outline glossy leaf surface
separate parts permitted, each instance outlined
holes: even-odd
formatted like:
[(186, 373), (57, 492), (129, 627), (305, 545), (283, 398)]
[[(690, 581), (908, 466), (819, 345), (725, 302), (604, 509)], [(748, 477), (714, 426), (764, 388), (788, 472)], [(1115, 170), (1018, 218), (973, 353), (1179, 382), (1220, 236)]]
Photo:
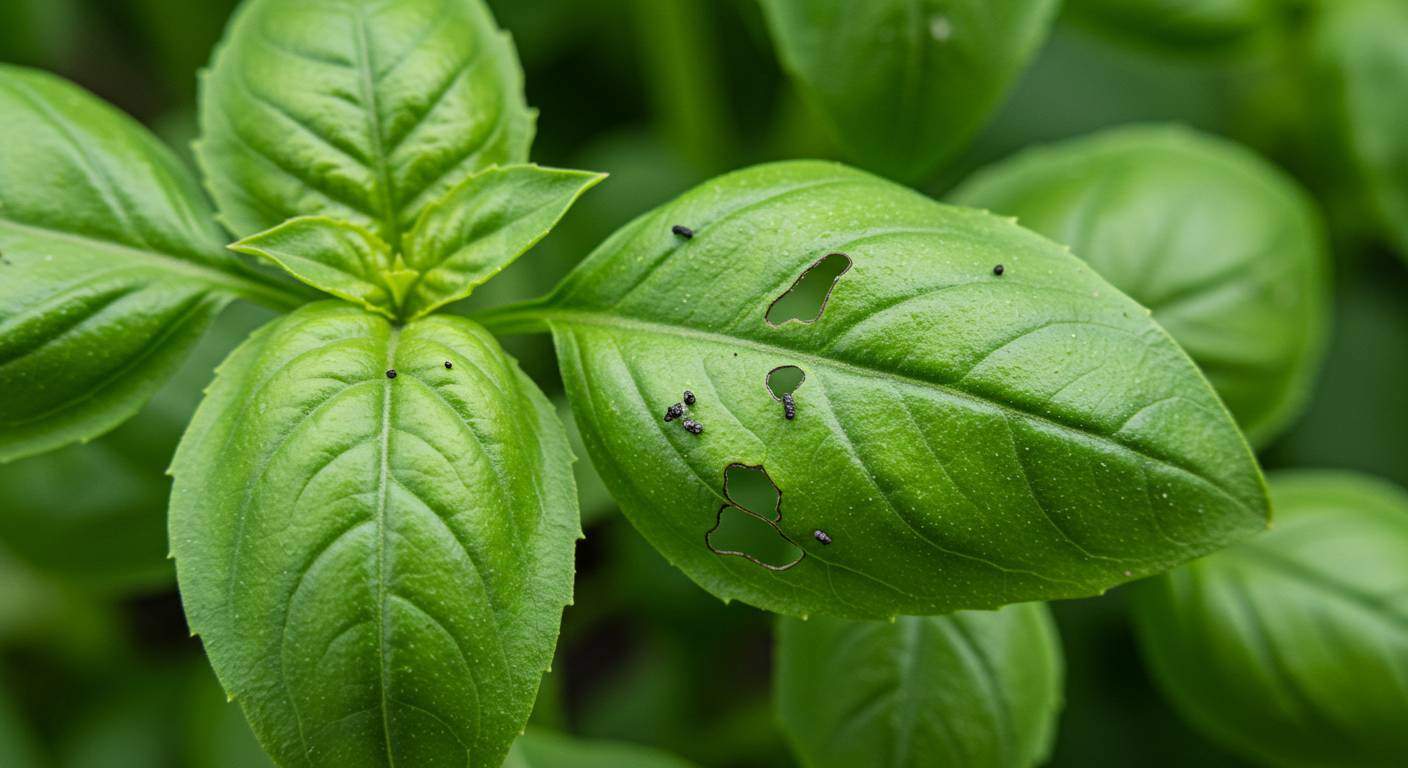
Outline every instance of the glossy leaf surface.
[(278, 266), (302, 282), (332, 295), (392, 318), (413, 276), (403, 267), (397, 270), (390, 247), (380, 238), (363, 227), (323, 216), (304, 216), (291, 219), (273, 228), (245, 238), (230, 246), (232, 250), (258, 257)]
[(781, 62), (856, 163), (904, 182), (923, 180), (962, 148), (995, 109), (1044, 39), (1059, 4), (1054, 0), (871, 0), (862, 4), (842, 0), (763, 0), (762, 4)]
[(177, 452), (171, 512), (171, 538), (186, 615), (227, 690), (241, 703), (266, 749), (283, 766), (491, 765), (500, 762), (529, 715), (541, 674), (551, 659), (561, 613), (571, 594), (573, 544), (580, 531), (566, 438), (549, 403), (484, 330), (461, 318), (435, 317), (400, 327), (353, 307), (329, 302), (311, 305), (258, 331), (224, 364)]
[(1408, 590), (1408, 496), (1401, 488), (1365, 476), (1327, 472), (1294, 472), (1270, 476), (1277, 521), (1270, 532), (1138, 586), (1135, 596), (1136, 620), (1142, 645), (1156, 679), (1183, 716), (1215, 740), (1263, 763), (1288, 766), (1388, 766), (1400, 764), (1408, 745)]
[[(501, 331), (548, 327), (554, 334), (567, 391), (595, 466), (634, 525), (670, 560), (712, 593), (782, 613), (885, 617), (1093, 594), (1128, 579), (1164, 570), (1265, 526), (1267, 505), (1258, 468), (1234, 423), (1189, 359), (1140, 307), (1059, 246), (992, 214), (942, 205), (881, 179), (834, 164), (805, 162), (761, 166), (718, 178), (640, 218), (609, 239), (544, 301), (486, 316)], [(767, 321), (770, 306), (817, 263), (838, 252), (853, 265), (834, 279), (819, 320)], [(769, 568), (715, 551), (712, 533), (735, 520), (780, 548), (806, 555), (793, 567)], [(732, 465), (762, 468), (782, 497), (755, 502), (731, 498), (722, 484)], [(795, 420), (767, 385), (770, 371), (795, 365), (805, 377), (793, 392)], [(688, 388), (698, 398), (685, 415), (705, 428), (697, 435), (662, 417)], [(692, 240), (671, 233), (675, 224), (693, 228)]]
[(73, 85), (54, 76), (12, 67), (0, 67), (0, 234), (0, 462), (94, 438), (133, 416), (172, 373), (219, 309), (236, 295), (281, 307), (295, 302), (285, 292), (247, 274), (228, 251), (194, 180), (169, 151), (137, 123)]
[(1062, 701), (1062, 659), (1056, 629), (1043, 603), (1011, 605), (995, 612), (967, 612), (931, 617), (902, 616), (896, 622), (850, 621), (821, 617), (808, 620), (784, 619), (779, 622), (775, 684), (778, 718), (802, 764), (810, 768), (845, 768), (861, 765), (919, 768), (936, 765), (960, 765), (975, 768), (1024, 768), (1042, 763), (1050, 750)]
[(288, 3), (281, 0), (250, 0), (235, 17), (201, 86), (201, 131), (196, 152), (226, 227), (241, 237), (264, 231), (298, 215), (325, 215), (364, 227), (397, 249), (421, 212), (472, 174), (491, 165), (526, 161), (535, 119), (523, 100), (521, 70), (508, 37), (497, 28), (480, 0), (411, 0), (393, 3), (353, 0)]
[(1176, 127), (1122, 128), (1029, 151), (980, 172), (952, 194), (954, 201), (1017, 217), (1019, 223), (1067, 245), (1106, 279), (1146, 307), (1196, 361), (1256, 447), (1265, 445), (1302, 410), (1318, 367), (1328, 320), (1329, 272), (1320, 216), (1306, 195), (1289, 177), (1235, 144)]

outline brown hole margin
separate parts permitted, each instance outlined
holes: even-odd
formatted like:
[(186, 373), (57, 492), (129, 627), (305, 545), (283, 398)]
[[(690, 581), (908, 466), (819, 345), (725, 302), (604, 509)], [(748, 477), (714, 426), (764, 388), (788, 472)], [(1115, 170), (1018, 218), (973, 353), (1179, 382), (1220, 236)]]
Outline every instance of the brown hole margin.
[[(806, 556), (806, 551), (799, 545), (782, 532), (776, 523), (760, 516), (742, 507), (730, 503), (721, 506), (716, 514), (716, 520), (714, 526), (705, 533), (705, 539), (706, 547), (717, 555), (737, 557), (747, 560), (759, 566), (772, 571), (779, 572), (788, 570), (800, 563)], [(772, 528), (783, 541), (800, 551), (797, 557), (790, 562), (782, 565), (776, 565), (765, 562), (751, 554), (737, 550), (729, 550), (714, 548), (711, 539), (712, 534), (719, 529), (722, 524), (723, 513), (730, 509), (735, 509), (756, 519)]]
[[(724, 496), (728, 503), (726, 506), (733, 506), (768, 522), (776, 522), (781, 520), (783, 491), (771, 478), (763, 464), (750, 465), (739, 462), (734, 462), (727, 465), (724, 470), (722, 487)], [(771, 520), (769, 520), (758, 511), (749, 509), (741, 503), (732, 498), (728, 487), (729, 471), (735, 469), (759, 471), (777, 493)]]
[(765, 377), (765, 386), (771, 397), (778, 402), (782, 402), (782, 396), (775, 391), (772, 386), (772, 378), (777, 372), (790, 369), (794, 369), (800, 373), (801, 378), (793, 388), (784, 394), (788, 394), (795, 393), (806, 382), (806, 374), (804, 370), (798, 366), (788, 364), (775, 367), (768, 372)]
[[(815, 261), (796, 278), (788, 289), (774, 299), (768, 306), (764, 314), (764, 320), (771, 327), (781, 327), (791, 323), (810, 325), (820, 320), (840, 279), (854, 266), (853, 260), (845, 253), (833, 252)], [(810, 273), (826, 261), (835, 257), (845, 259), (846, 265), (832, 280), (831, 284), (827, 289), (818, 308), (816, 316), (809, 320), (790, 318), (779, 324), (771, 321), (769, 317), (774, 307), (784, 298), (797, 288)]]

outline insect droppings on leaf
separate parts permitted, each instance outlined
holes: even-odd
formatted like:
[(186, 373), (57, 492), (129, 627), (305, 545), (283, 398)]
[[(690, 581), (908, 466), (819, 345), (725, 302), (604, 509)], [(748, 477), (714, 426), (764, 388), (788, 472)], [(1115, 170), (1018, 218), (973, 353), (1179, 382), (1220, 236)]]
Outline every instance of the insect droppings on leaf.
[(388, 369), (385, 374), (388, 379), (395, 379), (397, 376), (397, 371), (394, 369)]
[(704, 430), (703, 425), (691, 419), (684, 419), (682, 425), (685, 430), (696, 435), (701, 434)]
[(674, 225), (671, 229), (673, 234), (684, 239), (692, 239), (694, 232), (691, 228), (681, 225)]
[(692, 406), (696, 403), (696, 395), (690, 390), (685, 390), (683, 393), (683, 401), (685, 405)]
[(788, 420), (793, 420), (796, 414), (796, 410), (794, 398), (791, 393), (785, 393), (782, 397), (785, 418)]
[(1002, 276), (1005, 271), (1004, 265), (998, 264), (993, 267), (993, 274), (997, 276)]
[(828, 545), (832, 543), (832, 538), (824, 531), (819, 529), (814, 532), (814, 538), (823, 545)]
[(447, 370), (453, 368), (452, 362), (448, 360), (447, 360), (445, 361), (444, 362), (444, 366)]
[(675, 403), (668, 407), (664, 416), (664, 421), (669, 422), (673, 421), (683, 415), (683, 406), (679, 403)]

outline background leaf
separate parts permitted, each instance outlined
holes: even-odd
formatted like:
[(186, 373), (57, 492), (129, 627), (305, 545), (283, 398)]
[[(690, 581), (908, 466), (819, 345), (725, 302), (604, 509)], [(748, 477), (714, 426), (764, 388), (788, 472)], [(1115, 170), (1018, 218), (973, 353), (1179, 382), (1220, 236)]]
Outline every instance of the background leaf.
[(568, 444), (550, 404), (483, 330), (461, 318), (435, 317), (400, 327), (353, 307), (329, 302), (309, 306), (257, 332), (224, 365), (176, 454), (170, 532), (187, 617), (227, 690), (242, 704), (265, 748), (283, 766), (376, 766), (499, 762), (526, 721), (555, 642), (562, 609), (571, 596), (573, 540), (580, 535)]
[(1329, 270), (1320, 215), (1293, 180), (1237, 145), (1176, 127), (1121, 128), (1032, 150), (981, 171), (951, 195), (956, 202), (1015, 216), (1021, 224), (1067, 245), (1111, 283), (1145, 306), (1201, 367), (1254, 445), (1263, 446), (1294, 419), (1304, 406), (1321, 357), (1328, 316)]
[(1279, 12), (1292, 3), (1281, 0), (1068, 0), (1067, 5), (1072, 16), (1081, 22), (1114, 37), (1176, 55), (1229, 54), (1248, 50), (1275, 30)]
[(1046, 607), (1038, 602), (1008, 606), (997, 612), (967, 612), (931, 617), (904, 616), (893, 622), (854, 622), (827, 618), (779, 620), (775, 687), (780, 721), (803, 765), (812, 768), (846, 768), (869, 765), (909, 768), (956, 764), (971, 768), (1023, 768), (1041, 763), (1049, 753), (1062, 700), (1062, 664), (1057, 632)]
[(135, 122), (70, 83), (46, 74), (0, 65), (0, 194), (0, 463), (99, 436), (134, 415), (176, 369), (218, 310), (236, 295), (282, 308), (297, 303), (287, 292), (245, 271), (224, 244), (196, 184), (166, 148)]
[[(544, 302), (485, 316), (502, 331), (551, 327), (574, 412), (597, 469), (633, 524), (671, 561), (712, 593), (782, 613), (885, 617), (1095, 593), (1136, 576), (1160, 571), (1263, 527), (1267, 508), (1258, 469), (1234, 424), (1194, 366), (1144, 311), (1059, 246), (989, 214), (940, 204), (867, 174), (822, 162), (762, 166), (721, 177), (642, 217), (609, 239)], [(817, 322), (768, 322), (769, 307), (808, 269), (838, 252), (854, 264), (840, 275)], [(727, 520), (753, 527), (779, 568), (804, 553), (797, 565), (776, 570), (724, 554), (705, 537)], [(728, 466), (762, 466), (774, 487), (763, 501), (736, 503), (723, 488)], [(794, 391), (797, 419), (788, 421), (767, 376), (782, 366), (799, 366), (806, 379)], [(699, 398), (686, 414), (706, 427), (698, 436), (661, 417), (687, 388)], [(673, 224), (693, 227), (692, 240), (672, 233)]]
[(763, 0), (762, 4), (780, 60), (819, 114), (828, 122), (851, 158), (861, 165), (902, 181), (924, 180), (965, 144), (989, 117), (1042, 42), (1059, 4), (1054, 0), (876, 0), (860, 4), (840, 0)]
[(1358, 474), (1301, 471), (1272, 474), (1270, 483), (1278, 517), (1272, 531), (1139, 586), (1134, 612), (1145, 654), (1158, 682), (1185, 718), (1224, 745), (1268, 763), (1289, 766), (1396, 766), (1408, 749), (1408, 608), (1403, 587), (1408, 583), (1408, 496), (1401, 488)]
[(689, 768), (690, 764), (668, 754), (626, 743), (576, 739), (535, 728), (517, 738), (503, 768)]
[(499, 31), (480, 0), (411, 0), (393, 3), (351, 0), (291, 4), (280, 0), (250, 0), (236, 15), (205, 79), (201, 96), (201, 137), (196, 151), (225, 225), (239, 237), (263, 231), (297, 215), (327, 215), (371, 230), (397, 250), (422, 210), (477, 171), (492, 165), (526, 161), (535, 119), (524, 103), (521, 69), (507, 35)]

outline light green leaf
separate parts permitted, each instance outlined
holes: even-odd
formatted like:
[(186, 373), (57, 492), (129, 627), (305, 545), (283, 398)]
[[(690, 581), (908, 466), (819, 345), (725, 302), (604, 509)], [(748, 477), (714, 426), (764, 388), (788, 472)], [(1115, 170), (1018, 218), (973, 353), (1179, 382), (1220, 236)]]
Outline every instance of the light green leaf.
[(195, 182), (167, 149), (135, 122), (71, 84), (51, 75), (0, 65), (0, 235), (0, 463), (101, 435), (133, 415), (175, 370), (217, 311), (236, 295), (280, 308), (297, 304), (297, 298), (248, 271), (228, 251)]
[[(1096, 593), (1123, 581), (1164, 570), (1266, 526), (1267, 504), (1259, 470), (1236, 426), (1196, 367), (1139, 305), (1118, 292), (1065, 249), (996, 216), (944, 205), (867, 174), (829, 163), (801, 162), (761, 166), (721, 177), (636, 220), (608, 240), (543, 301), (490, 313), (484, 319), (503, 332), (549, 328), (554, 335), (567, 392), (595, 466), (634, 525), (672, 562), (717, 596), (788, 614), (830, 613), (859, 618), (931, 613)], [(817, 321), (783, 320), (789, 315), (816, 316), (818, 295), (807, 312), (776, 301), (813, 266), (830, 267), (842, 260), (853, 266), (822, 285), (831, 295)], [(730, 499), (722, 484), (734, 464), (763, 467), (774, 486), (760, 502)], [(780, 366), (797, 366), (806, 377), (794, 392), (796, 419), (788, 421), (767, 377)], [(687, 415), (706, 429), (694, 435), (661, 417), (687, 388), (698, 396)], [(762, 535), (757, 551), (711, 543), (721, 522)], [(673, 224), (693, 228), (692, 240), (671, 233)], [(749, 553), (777, 570), (724, 551)]]
[(1372, 478), (1344, 473), (1301, 471), (1271, 476), (1271, 491), (1277, 515), (1272, 531), (1139, 586), (1134, 593), (1136, 628), (1156, 680), (1186, 719), (1216, 741), (1263, 763), (1284, 766), (1395, 766), (1408, 754), (1408, 548), (1408, 495), (1400, 488)]
[(534, 727), (516, 740), (503, 768), (690, 768), (690, 764), (669, 754), (628, 743), (576, 739)]
[(808, 768), (849, 768), (862, 765), (907, 768), (948, 765), (970, 768), (1024, 768), (1042, 763), (1050, 752), (1062, 699), (1063, 666), (1056, 628), (1044, 604), (1032, 603), (1009, 606), (997, 612), (967, 612), (931, 617), (902, 616), (894, 622), (859, 622), (825, 618), (780, 620), (776, 647), (775, 698), (780, 723), (801, 763)]
[(325, 215), (369, 229), (396, 250), (423, 210), (479, 170), (493, 165), (527, 161), (535, 114), (525, 106), (520, 67), (508, 36), (497, 28), (481, 0), (331, 0), (291, 3), (280, 0), (250, 0), (235, 17), (201, 87), (201, 137), (196, 152), (225, 225), (238, 236), (249, 236), (301, 215)]
[(1072, 17), (1114, 37), (1174, 54), (1227, 54), (1245, 51), (1267, 41), (1278, 28), (1279, 16), (1288, 4), (1283, 0), (1068, 0), (1068, 6)]
[(817, 112), (822, 115), (852, 159), (863, 166), (902, 181), (924, 180), (961, 149), (992, 113), (1041, 44), (1059, 5), (1053, 0), (872, 0), (860, 4), (846, 0), (761, 0), (782, 63)]
[(308, 306), (256, 332), (223, 366), (182, 441), (174, 463), (170, 534), (186, 616), (228, 692), (241, 703), (263, 745), (281, 766), (494, 765), (502, 759), (528, 717), (542, 673), (551, 659), (563, 606), (571, 599), (573, 541), (580, 535), (567, 441), (549, 403), (484, 330), (463, 318), (439, 316), (400, 326), (345, 304), (329, 302)]
[(1360, 186), (1386, 237), (1404, 259), (1408, 261), (1408, 129), (1408, 102), (1403, 97), (1408, 85), (1408, 4), (1395, 0), (1339, 0), (1316, 5), (1310, 40), (1311, 63), (1318, 74), (1314, 82), (1315, 103), (1324, 105), (1322, 113), (1330, 125), (1350, 172)]
[(406, 270), (395, 267), (390, 247), (376, 235), (359, 226), (321, 216), (294, 218), (271, 229), (246, 238), (230, 246), (235, 251), (266, 259), (306, 284), (391, 318), (396, 318), (396, 310), (405, 294)]
[(580, 195), (606, 177), (602, 174), (525, 165), (490, 169), (473, 176), (441, 200), (427, 208), (406, 240), (406, 262), (417, 274), (404, 310), (408, 317), (421, 317), (447, 304), (468, 297), (474, 288), (502, 270), (547, 235)]
[(1302, 411), (1321, 359), (1328, 315), (1329, 269), (1320, 217), (1306, 194), (1286, 175), (1238, 145), (1179, 128), (1150, 126), (1117, 129), (1025, 152), (979, 173), (953, 193), (953, 201), (1016, 216), (1021, 224), (1065, 244), (1114, 285), (1144, 305), (1197, 362), (1256, 447), (1265, 445)]

